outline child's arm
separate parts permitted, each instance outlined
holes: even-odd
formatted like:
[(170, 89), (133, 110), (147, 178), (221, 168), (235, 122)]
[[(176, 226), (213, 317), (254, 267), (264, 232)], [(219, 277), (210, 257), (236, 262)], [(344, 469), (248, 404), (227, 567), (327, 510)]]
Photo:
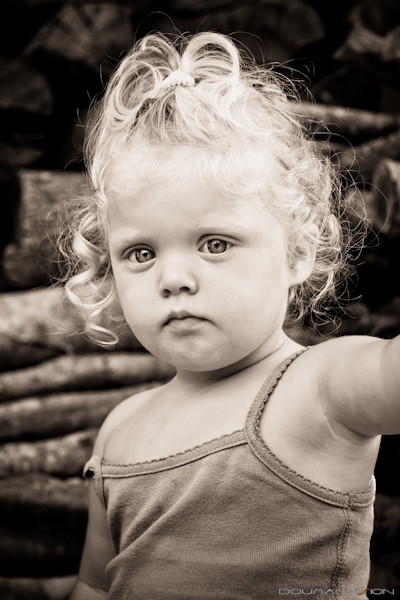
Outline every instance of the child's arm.
[[(106, 510), (96, 493), (93, 479), (91, 479), (89, 485), (89, 517), (84, 547), (79, 572), (78, 578), (69, 600), (98, 600), (107, 598), (107, 585), (105, 577), (105, 568), (108, 563), (115, 555), (114, 549), (107, 524)], [(100, 442), (101, 434), (99, 437), (92, 453), (96, 454), (100, 452)]]
[(106, 516), (106, 512), (95, 492), (93, 479), (89, 485), (89, 518), (84, 547), (80, 567), (78, 579), (69, 600), (99, 600), (107, 597), (107, 586), (105, 578), (105, 568), (107, 564), (115, 555), (107, 525)]
[(94, 588), (90, 586), (84, 582), (78, 579), (71, 594), (67, 600), (104, 600), (107, 596), (107, 592), (99, 589)]
[(370, 437), (382, 434), (400, 434), (400, 335), (390, 341), (365, 336), (350, 336), (335, 339), (321, 345), (319, 358), (320, 364), (319, 386), (321, 399), (330, 422), (342, 425), (347, 429), (359, 434)]

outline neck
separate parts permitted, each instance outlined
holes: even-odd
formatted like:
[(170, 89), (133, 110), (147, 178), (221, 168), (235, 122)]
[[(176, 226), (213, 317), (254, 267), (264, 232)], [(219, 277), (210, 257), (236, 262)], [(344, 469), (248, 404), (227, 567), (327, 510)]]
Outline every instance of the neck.
[(284, 333), (274, 346), (266, 348), (263, 347), (258, 349), (250, 355), (237, 362), (217, 370), (209, 371), (189, 371), (177, 368), (177, 373), (173, 381), (174, 385), (189, 392), (202, 391), (217, 385), (222, 381), (239, 379), (242, 375), (246, 377), (251, 373), (255, 375), (258, 371), (263, 377), (276, 367), (279, 363), (292, 353), (300, 349), (302, 346), (290, 339)]

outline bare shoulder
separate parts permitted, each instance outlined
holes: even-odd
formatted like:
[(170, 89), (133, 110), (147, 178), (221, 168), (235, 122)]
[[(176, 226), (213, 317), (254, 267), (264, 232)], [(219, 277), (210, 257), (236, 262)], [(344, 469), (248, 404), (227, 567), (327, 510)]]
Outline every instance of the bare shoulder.
[(346, 336), (327, 341), (314, 349), (314, 353), (320, 399), (331, 422), (338, 423), (353, 432), (369, 437), (381, 434), (391, 434), (398, 433), (400, 429), (399, 395), (400, 387), (400, 372), (398, 367), (400, 355), (400, 336), (388, 340), (367, 336)]
[(363, 396), (380, 384), (380, 366), (387, 341), (374, 336), (344, 336), (333, 338), (315, 346), (308, 353), (308, 361), (312, 362), (321, 399), (327, 398), (333, 408), (337, 402), (350, 400), (356, 396)]
[(97, 437), (93, 453), (108, 460), (112, 460), (115, 456), (126, 438), (131, 436), (147, 407), (151, 403), (155, 396), (162, 394), (163, 384), (143, 391), (133, 395), (124, 400), (115, 407), (109, 414), (103, 423)]
[(365, 336), (351, 336), (331, 339), (309, 348), (292, 363), (269, 400), (260, 423), (260, 433), (273, 453), (292, 469), (320, 485), (343, 492), (368, 488), (379, 446), (379, 438), (373, 431), (369, 434), (367, 426), (367, 406), (371, 404), (368, 399), (373, 387), (374, 373), (382, 345), (381, 340)]
[(355, 358), (360, 351), (368, 350), (374, 346), (380, 346), (385, 342), (382, 339), (367, 335), (347, 335), (345, 336), (339, 336), (326, 340), (310, 348), (314, 357), (319, 357), (323, 360), (330, 359), (338, 359), (342, 358), (346, 360)]

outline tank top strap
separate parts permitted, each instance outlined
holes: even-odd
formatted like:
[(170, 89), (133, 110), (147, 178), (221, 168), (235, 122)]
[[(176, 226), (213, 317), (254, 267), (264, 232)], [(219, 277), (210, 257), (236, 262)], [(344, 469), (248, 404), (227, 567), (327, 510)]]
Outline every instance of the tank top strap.
[(288, 368), (294, 360), (311, 347), (307, 346), (292, 354), (285, 359), (270, 373), (255, 398), (250, 408), (246, 419), (246, 423), (245, 427), (246, 431), (251, 430), (258, 430), (262, 412), (269, 398), (280, 380)]
[(102, 470), (102, 464), (100, 458), (96, 455), (92, 455), (85, 465), (83, 471), (83, 475), (85, 479), (93, 479), (95, 491), (97, 496), (100, 500), (104, 507), (106, 507), (105, 497), (104, 492)]
[(257, 458), (280, 478), (299, 490), (324, 502), (344, 508), (355, 508), (368, 507), (373, 503), (375, 495), (375, 480), (373, 476), (367, 489), (358, 491), (342, 492), (327, 488), (304, 477), (296, 472), (274, 455), (262, 439), (259, 431), (262, 412), (269, 398), (280, 380), (292, 362), (310, 347), (310, 345), (293, 354), (279, 364), (277, 368), (273, 370), (261, 388), (249, 410), (245, 426), (245, 435), (250, 447)]

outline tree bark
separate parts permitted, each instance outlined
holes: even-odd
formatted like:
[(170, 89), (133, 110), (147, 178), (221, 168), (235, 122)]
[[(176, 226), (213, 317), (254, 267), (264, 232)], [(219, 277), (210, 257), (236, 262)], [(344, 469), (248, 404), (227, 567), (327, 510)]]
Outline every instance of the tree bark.
[(16, 514), (20, 519), (22, 513), (27, 518), (43, 516), (48, 517), (64, 517), (65, 521), (71, 518), (82, 517), (86, 518), (88, 504), (87, 499), (87, 484), (81, 477), (75, 477), (63, 479), (40, 473), (25, 475), (1, 480), (0, 491), (0, 501), (1, 513), (0, 522), (8, 524)]
[[(329, 132), (343, 136), (353, 143), (358, 143), (361, 137), (363, 141), (383, 135), (400, 127), (400, 114), (380, 113), (348, 107), (306, 102), (298, 102), (294, 104), (295, 111), (308, 123), (311, 119), (311, 124), (313, 132), (329, 133)], [(325, 126), (329, 129), (326, 131)], [(316, 118), (316, 122), (312, 121)]]
[(60, 227), (60, 211), (65, 210), (68, 203), (71, 207), (77, 197), (90, 193), (83, 174), (73, 173), (21, 169), (18, 173), (20, 189), (20, 198), (15, 239), (4, 249), (2, 260), (3, 274), (13, 288), (24, 289), (50, 283), (52, 271), (57, 273), (57, 265), (58, 253), (56, 247), (56, 240)]
[(128, 386), (151, 381), (165, 381), (173, 376), (174, 370), (171, 366), (146, 353), (113, 353), (112, 352), (81, 355), (66, 355), (55, 358), (35, 366), (8, 372), (0, 373), (0, 401), (5, 401), (13, 399), (59, 391), (82, 390), (97, 389)]
[[(0, 371), (31, 365), (52, 357), (65, 353), (102, 351), (101, 347), (84, 335), (84, 322), (80, 310), (67, 301), (62, 288), (39, 288), (33, 290), (13, 292), (0, 294)], [(136, 350), (142, 348), (125, 322), (120, 320), (121, 312), (120, 307), (116, 304), (109, 308), (109, 317), (103, 313), (97, 320), (98, 325), (111, 327), (119, 336), (119, 340), (116, 346), (116, 350)]]
[(344, 43), (335, 51), (334, 58), (341, 61), (360, 61), (367, 67), (371, 65), (375, 66), (380, 62), (382, 55), (385, 42), (385, 38), (366, 27), (360, 22), (356, 22)]
[(0, 99), (0, 110), (7, 110), (28, 112), (44, 116), (50, 116), (53, 106), (53, 96), (47, 80), (42, 73), (27, 62), (20, 59), (5, 59), (0, 56), (0, 85), (2, 92)]
[(98, 428), (112, 409), (123, 400), (138, 392), (158, 386), (161, 382), (150, 382), (139, 385), (108, 390), (52, 394), (40, 397), (35, 397), (0, 405), (0, 440), (4, 441), (19, 440), (23, 439), (28, 440), (42, 439), (66, 434), (88, 428)]
[(379, 161), (385, 158), (396, 160), (400, 160), (400, 129), (396, 129), (395, 131), (386, 136), (382, 136), (355, 147), (351, 150), (343, 152), (339, 157), (341, 168), (345, 170), (351, 169), (357, 175), (359, 172), (366, 183), (371, 184), (374, 172)]
[(103, 68), (106, 72), (110, 67), (109, 57), (118, 55), (132, 44), (132, 29), (130, 23), (130, 17), (133, 10), (129, 3), (125, 6), (112, 2), (79, 2), (61, 6), (59, 11), (44, 24), (26, 50), (28, 55), (33, 53), (37, 50), (62, 57), (66, 60), (76, 62), (92, 69), (97, 74), (100, 65), (104, 62)]
[(38, 442), (19, 442), (0, 445), (0, 478), (4, 478), (36, 472), (41, 472), (64, 477), (69, 477), (81, 475), (83, 467), (90, 457), (98, 429), (89, 429), (65, 436)]
[(51, 476), (38, 473), (1, 480), (0, 491), (0, 576), (51, 576), (77, 572), (82, 549), (87, 521), (87, 483), (81, 478), (59, 479)]

